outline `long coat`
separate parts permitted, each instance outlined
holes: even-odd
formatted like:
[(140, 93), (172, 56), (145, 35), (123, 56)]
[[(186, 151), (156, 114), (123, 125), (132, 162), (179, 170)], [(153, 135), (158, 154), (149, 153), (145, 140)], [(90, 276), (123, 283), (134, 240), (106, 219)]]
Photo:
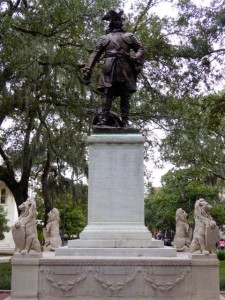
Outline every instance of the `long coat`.
[[(97, 44), (96, 48), (90, 56), (85, 68), (91, 71), (96, 63), (101, 57), (103, 53), (105, 53), (104, 60), (102, 67), (102, 73), (98, 83), (97, 89), (102, 92), (104, 88), (115, 87), (117, 83), (124, 83), (124, 88), (128, 91), (132, 93), (136, 91), (136, 87), (137, 75), (138, 73), (137, 68), (143, 65), (144, 61), (144, 48), (132, 33), (126, 32), (123, 30), (115, 30), (101, 37)], [(129, 55), (132, 49), (134, 51), (133, 55)], [(132, 59), (133, 56), (136, 59)]]

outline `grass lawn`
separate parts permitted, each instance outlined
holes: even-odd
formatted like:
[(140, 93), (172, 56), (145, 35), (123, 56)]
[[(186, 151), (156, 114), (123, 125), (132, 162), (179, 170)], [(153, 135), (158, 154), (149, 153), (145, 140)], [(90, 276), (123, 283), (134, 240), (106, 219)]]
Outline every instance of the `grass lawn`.
[(219, 275), (220, 279), (220, 290), (225, 291), (225, 261), (220, 261)]
[(0, 264), (0, 290), (10, 290), (11, 288), (11, 264), (9, 263), (2, 263), (4, 264)]

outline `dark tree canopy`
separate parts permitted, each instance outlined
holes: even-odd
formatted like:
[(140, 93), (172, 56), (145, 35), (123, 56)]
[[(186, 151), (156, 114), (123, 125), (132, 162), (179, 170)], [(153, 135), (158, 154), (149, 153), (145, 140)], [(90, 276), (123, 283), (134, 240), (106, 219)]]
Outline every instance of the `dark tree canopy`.
[[(98, 38), (104, 33), (104, 22), (99, 20), (110, 9), (123, 8), (124, 1), (83, 1), (45, 0), (10, 1), (0, 2), (0, 153), (0, 180), (4, 181), (12, 192), (18, 205), (27, 198), (29, 182), (32, 178), (42, 186), (47, 211), (52, 204), (52, 199), (49, 186), (53, 179), (59, 184), (62, 178), (70, 175), (71, 193), (73, 184), (81, 184), (82, 177), (87, 175), (87, 161), (86, 138), (90, 131), (91, 122), (86, 110), (99, 105), (100, 100), (95, 88), (100, 69), (100, 63), (93, 75), (94, 81), (88, 91), (81, 81), (81, 71)], [(225, 5), (223, 0), (216, 1), (209, 7), (200, 8), (190, 1), (171, 1), (178, 12), (176, 17), (167, 16), (160, 18), (155, 12), (154, 8), (159, 1), (136, 1), (131, 12), (126, 12), (125, 28), (134, 33), (146, 48), (146, 64), (139, 81), (139, 89), (132, 101), (131, 121), (139, 126), (146, 139), (146, 152), (153, 144), (152, 127), (165, 129), (171, 139), (183, 135), (181, 129), (191, 128), (195, 113), (203, 114), (208, 102), (200, 95), (208, 90), (213, 91), (223, 77), (223, 71), (225, 50), (224, 43), (224, 17)], [(221, 107), (223, 102), (221, 97), (219, 106), (218, 102), (208, 110), (211, 128), (216, 127), (218, 132), (222, 133), (222, 123), (223, 115)], [(219, 111), (219, 124), (213, 121), (213, 115)], [(117, 112), (118, 108), (115, 102), (113, 110)], [(193, 112), (193, 116), (189, 115), (189, 108)], [(165, 148), (171, 147), (171, 142)]]

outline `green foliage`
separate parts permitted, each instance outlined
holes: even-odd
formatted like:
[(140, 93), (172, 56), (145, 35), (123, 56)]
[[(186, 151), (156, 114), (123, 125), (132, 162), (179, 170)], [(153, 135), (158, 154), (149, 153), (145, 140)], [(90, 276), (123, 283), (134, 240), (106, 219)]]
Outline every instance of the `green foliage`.
[(60, 227), (62, 231), (64, 228), (64, 235), (68, 237), (68, 239), (72, 236), (77, 236), (84, 228), (87, 224), (87, 219), (86, 215), (87, 211), (85, 207), (81, 204), (76, 204), (78, 205), (74, 206), (71, 200), (65, 202), (65, 198), (63, 201), (59, 200), (58, 202), (57, 200), (57, 207), (60, 211), (61, 219), (61, 225)]
[(211, 214), (213, 218), (214, 219), (215, 219), (218, 226), (222, 226), (224, 225), (225, 215), (225, 205), (224, 201), (220, 201), (218, 202), (214, 202), (212, 203), (213, 205), (212, 209)]
[(223, 250), (219, 250), (215, 253), (217, 254), (217, 258), (221, 261), (224, 261), (225, 259), (225, 251)]
[[(88, 1), (38, 0), (25, 6), (23, 1), (1, 1), (0, 6), (0, 144), (0, 179), (5, 182), (13, 194), (18, 205), (26, 199), (30, 178), (35, 179), (37, 184), (42, 186), (46, 214), (52, 203), (52, 190), (58, 190), (57, 184), (70, 173), (70, 187), (80, 183), (87, 175), (87, 137), (90, 133), (91, 121), (86, 110), (100, 104), (100, 100), (95, 88), (95, 83), (98, 79), (100, 64), (96, 67), (89, 91), (82, 83), (82, 69), (99, 37), (104, 34), (105, 24), (100, 19), (107, 10), (123, 7), (125, 2), (121, 0)], [(200, 8), (191, 1), (179, 1), (174, 4), (178, 12), (177, 17), (160, 17), (155, 14), (155, 6), (162, 1), (134, 1), (132, 10), (126, 17), (124, 27), (134, 32), (144, 45), (146, 50), (146, 64), (139, 81), (139, 90), (133, 97), (131, 114), (131, 119), (141, 130), (146, 139), (146, 152), (154, 142), (150, 127), (167, 129), (168, 137), (164, 142), (164, 157), (173, 161), (179, 166), (197, 164), (202, 168), (208, 168), (219, 176), (223, 176), (223, 134), (224, 130), (223, 113), (216, 104), (205, 114), (199, 98), (192, 98), (206, 90), (212, 90), (213, 84), (217, 86), (223, 76), (223, 71), (218, 71), (217, 65), (224, 66), (224, 2), (220, 0), (211, 7)], [(218, 110), (221, 122), (213, 121)], [(76, 190), (72, 197), (78, 201), (79, 197)], [(118, 109), (118, 103), (114, 100), (113, 109)], [(219, 129), (215, 133), (208, 130), (214, 127)], [(165, 198), (173, 203), (178, 200)], [(212, 121), (206, 122), (207, 118)]]
[(9, 263), (3, 263), (5, 264), (0, 264), (0, 290), (11, 290), (11, 264)]
[[(111, 7), (117, 7), (118, 1), (69, 1), (51, 1), (39, 0), (25, 7), (22, 1), (12, 4), (6, 2), (0, 3), (1, 30), (0, 55), (1, 66), (0, 75), (0, 153), (2, 158), (0, 166), (0, 179), (4, 181), (12, 192), (18, 205), (26, 199), (29, 181), (31, 176), (39, 182), (42, 181), (43, 189), (47, 189), (45, 183), (53, 173), (60, 176), (69, 170), (72, 181), (76, 182), (87, 175), (86, 138), (90, 131), (90, 119), (87, 114), (87, 108), (90, 108), (89, 96), (81, 80), (82, 69), (97, 36), (101, 35), (104, 29), (100, 21), (101, 16)], [(22, 178), (15, 178), (15, 173), (20, 174)], [(48, 196), (44, 194), (45, 201), (48, 202)]]
[(220, 210), (220, 208), (224, 206), (219, 199), (219, 188), (208, 184), (207, 181), (207, 176), (192, 168), (187, 169), (172, 170), (163, 176), (162, 183), (162, 187), (158, 190), (151, 189), (145, 200), (145, 221), (147, 226), (151, 229), (156, 228), (162, 230), (175, 230), (175, 214), (177, 209), (180, 208), (184, 209), (189, 215), (189, 223), (194, 224), (194, 218), (193, 213), (194, 209), (194, 205), (197, 199), (202, 198), (206, 199), (209, 203), (213, 204), (212, 214), (218, 225), (222, 225), (225, 217), (224, 209)]
[(4, 239), (4, 232), (8, 232), (10, 229), (7, 225), (8, 221), (7, 217), (6, 219), (7, 214), (2, 205), (0, 205), (0, 240)]
[(43, 229), (43, 225), (39, 224), (38, 223), (36, 227), (37, 229), (38, 239), (41, 245), (43, 245), (44, 240)]
[(189, 100), (173, 113), (178, 117), (170, 123), (170, 129), (167, 136), (163, 141), (161, 149), (162, 153), (166, 160), (170, 160), (177, 167), (183, 167), (192, 166), (204, 174), (206, 172), (210, 174), (214, 184), (219, 178), (223, 180), (225, 179), (224, 166), (224, 131), (225, 127), (224, 116), (224, 94), (221, 92), (216, 94), (212, 94), (202, 97), (187, 99)]
[[(60, 229), (63, 234), (69, 238), (73, 235), (78, 235), (83, 230), (87, 223), (87, 186), (83, 185), (81, 186), (77, 186), (72, 189), (68, 186), (67, 189), (62, 187), (53, 185), (50, 190), (51, 200), (51, 207), (55, 207), (59, 209), (60, 213)], [(37, 206), (38, 214), (38, 219), (44, 220), (44, 204), (43, 199), (39, 191), (36, 197)], [(76, 196), (76, 200), (74, 202), (73, 193), (75, 189), (78, 194)], [(40, 240), (42, 237), (41, 232), (40, 234)]]

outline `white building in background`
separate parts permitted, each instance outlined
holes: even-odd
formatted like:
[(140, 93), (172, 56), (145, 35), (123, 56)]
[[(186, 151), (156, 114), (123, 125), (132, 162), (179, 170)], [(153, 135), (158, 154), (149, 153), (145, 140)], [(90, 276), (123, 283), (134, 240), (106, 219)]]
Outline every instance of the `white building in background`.
[(7, 213), (8, 224), (6, 224), (10, 227), (10, 231), (4, 233), (5, 237), (3, 240), (0, 240), (0, 253), (10, 253), (14, 252), (15, 246), (12, 235), (11, 227), (13, 226), (18, 219), (18, 214), (17, 210), (16, 203), (12, 194), (5, 184), (4, 182), (0, 181), (0, 203), (3, 207), (4, 209)]

